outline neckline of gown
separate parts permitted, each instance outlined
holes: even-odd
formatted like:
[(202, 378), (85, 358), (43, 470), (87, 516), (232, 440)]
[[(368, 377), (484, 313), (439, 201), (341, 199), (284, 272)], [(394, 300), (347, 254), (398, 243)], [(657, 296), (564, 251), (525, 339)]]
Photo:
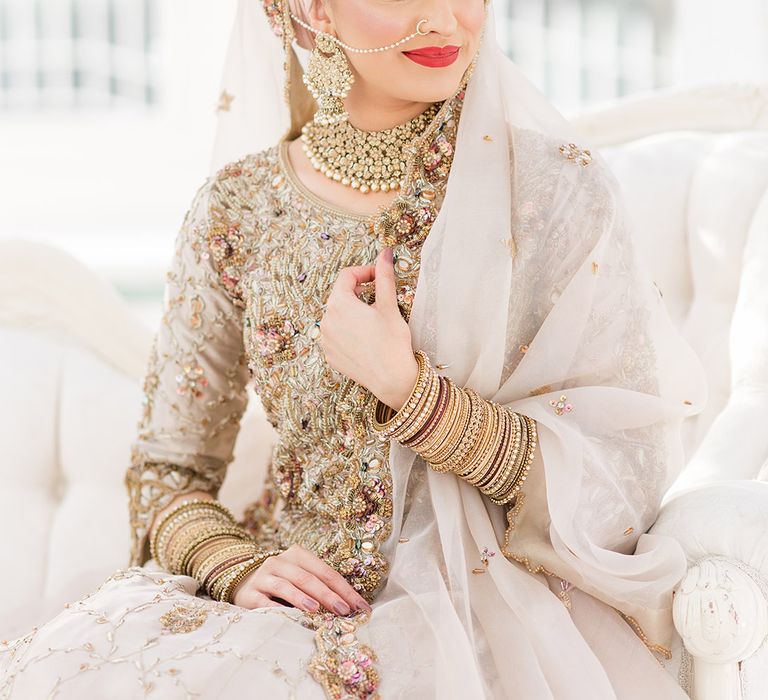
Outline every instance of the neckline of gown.
[[(382, 214), (382, 209), (367, 215), (354, 212), (330, 203), (324, 200), (310, 190), (306, 186), (298, 177), (289, 159), (287, 152), (289, 141), (281, 141), (277, 146), (279, 161), (282, 170), (287, 180), (298, 194), (325, 211), (334, 215), (358, 222), (367, 222), (371, 223)], [(384, 208), (384, 212), (393, 206), (394, 202)]]

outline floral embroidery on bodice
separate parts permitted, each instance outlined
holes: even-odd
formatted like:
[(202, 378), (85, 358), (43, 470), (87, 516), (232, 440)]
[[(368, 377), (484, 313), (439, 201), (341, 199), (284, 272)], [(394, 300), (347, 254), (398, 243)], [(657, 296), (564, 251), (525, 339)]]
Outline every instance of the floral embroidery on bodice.
[(363, 408), (376, 397), (358, 384), (344, 395), (345, 377), (326, 363), (318, 340), (320, 322), (331, 287), (342, 267), (371, 263), (378, 253), (378, 243), (365, 217), (337, 213), (310, 198), (296, 187), (295, 175), (287, 170), (283, 144), (249, 156), (224, 170), (212, 192), (211, 213), (215, 220), (208, 233), (211, 251), (236, 301), (243, 306), (243, 339), (253, 385), (262, 402), (267, 418), (280, 436), (273, 449), (269, 486), (284, 503), (277, 522), (265, 524), (279, 547), (300, 543), (337, 567), (361, 593), (373, 593), (387, 564), (378, 554), (375, 540), (387, 537), (391, 529), (391, 480), (386, 469), (388, 447), (373, 439), (364, 426)]
[[(234, 444), (247, 403), (247, 385), (252, 385), (277, 436), (261, 497), (247, 506), (240, 521), (262, 548), (283, 549), (297, 543), (321, 557), (371, 603), (386, 578), (390, 565), (380, 549), (393, 530), (393, 483), (389, 465), (389, 445), (373, 434), (366, 412), (376, 396), (326, 363), (319, 340), (319, 324), (334, 282), (343, 267), (373, 263), (382, 246), (393, 246), (397, 302), (403, 316), (408, 321), (419, 271), (419, 254), (444, 198), (464, 94), (463, 90), (442, 105), (419, 145), (407, 152), (408, 182), (391, 205), (370, 216), (356, 215), (328, 204), (307, 189), (292, 170), (285, 141), (232, 162), (207, 179), (197, 193), (181, 227), (167, 281), (163, 316), (150, 353), (144, 383), (144, 409), (125, 476), (131, 523), (131, 566), (140, 567), (149, 559), (148, 532), (154, 516), (181, 493), (202, 490), (217, 497), (233, 455)], [(356, 642), (353, 630), (366, 619), (363, 615), (341, 618), (321, 612), (302, 614), (302, 624), (316, 631), (317, 653), (308, 669), (332, 698), (342, 690), (351, 697), (370, 697), (377, 685), (374, 652)], [(376, 291), (368, 287), (359, 298), (371, 304)], [(411, 489), (405, 494), (403, 518), (409, 512)]]
[[(403, 316), (408, 319), (418, 273), (420, 248), (435, 218), (449, 171), (457, 122), (455, 109), (445, 109), (443, 122), (418, 162), (422, 177), (414, 178), (415, 187), (379, 215), (355, 215), (322, 202), (302, 185), (289, 163), (286, 142), (250, 155), (221, 169), (210, 192), (208, 244), (222, 283), (243, 311), (243, 339), (250, 376), (268, 419), (280, 437), (273, 448), (267, 500), (271, 505), (246, 520), (257, 538), (270, 546), (286, 548), (295, 542), (314, 552), (338, 570), (369, 601), (387, 573), (388, 563), (378, 550), (392, 531), (392, 480), (388, 465), (389, 444), (377, 440), (366, 418), (368, 406), (377, 399), (370, 391), (333, 369), (325, 361), (318, 339), (320, 323), (331, 288), (342, 267), (373, 263), (384, 241), (394, 246), (397, 294)], [(273, 518), (278, 501), (284, 506)], [(372, 291), (361, 298), (372, 299)]]

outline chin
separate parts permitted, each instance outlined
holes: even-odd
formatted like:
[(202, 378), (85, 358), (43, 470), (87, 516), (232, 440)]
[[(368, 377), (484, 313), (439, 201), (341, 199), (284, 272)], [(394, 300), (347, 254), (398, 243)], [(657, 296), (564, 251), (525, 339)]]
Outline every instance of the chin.
[(437, 102), (446, 100), (452, 97), (458, 89), (463, 75), (463, 71), (449, 78), (443, 79), (439, 81), (431, 81), (423, 86), (423, 89), (408, 97), (419, 102)]
[(414, 86), (418, 86), (408, 98), (415, 101), (428, 102), (435, 102), (445, 100), (451, 98), (458, 89), (469, 65), (457, 68), (452, 66), (450, 72), (447, 71), (440, 75), (435, 74), (425, 79), (420, 75), (421, 80), (405, 80), (402, 84), (410, 84)]

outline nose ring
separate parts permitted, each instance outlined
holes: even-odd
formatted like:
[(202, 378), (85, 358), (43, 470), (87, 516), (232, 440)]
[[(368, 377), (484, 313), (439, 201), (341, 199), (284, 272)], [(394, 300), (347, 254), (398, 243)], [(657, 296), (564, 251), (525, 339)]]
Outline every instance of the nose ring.
[(422, 32), (420, 28), (421, 24), (428, 21), (427, 19), (421, 19), (417, 24), (416, 30), (419, 35), (425, 35), (429, 33), (427, 32)]

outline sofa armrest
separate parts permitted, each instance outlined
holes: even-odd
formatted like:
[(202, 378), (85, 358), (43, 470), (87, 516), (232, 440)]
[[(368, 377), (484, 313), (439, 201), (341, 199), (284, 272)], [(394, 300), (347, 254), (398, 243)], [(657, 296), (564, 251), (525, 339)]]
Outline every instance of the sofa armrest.
[[(742, 480), (719, 482), (682, 491), (665, 504), (650, 532), (672, 536), (682, 544), (689, 562), (688, 571), (674, 592), (673, 615), (675, 626), (693, 660), (693, 678), (692, 699), (697, 700), (741, 700), (740, 664), (750, 658), (765, 642), (768, 635), (768, 541), (764, 533), (768, 532), (768, 484), (760, 481)], [(768, 688), (768, 677), (761, 682)]]

